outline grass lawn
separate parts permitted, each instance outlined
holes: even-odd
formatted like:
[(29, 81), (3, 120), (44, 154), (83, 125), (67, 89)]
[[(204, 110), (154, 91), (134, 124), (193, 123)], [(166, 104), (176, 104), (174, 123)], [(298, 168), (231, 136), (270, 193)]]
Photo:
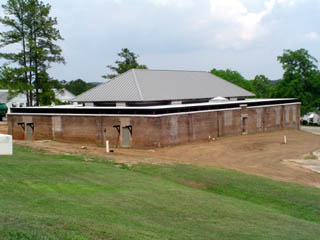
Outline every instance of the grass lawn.
[(320, 239), (320, 189), (273, 181), (268, 179), (240, 173), (235, 171), (189, 165), (158, 165), (139, 164), (132, 167), (118, 166), (105, 160), (84, 161), (85, 157), (54, 155), (46, 155), (21, 146), (15, 146), (15, 154), (11, 157), (0, 157), (0, 239), (202, 239), (256, 239)]

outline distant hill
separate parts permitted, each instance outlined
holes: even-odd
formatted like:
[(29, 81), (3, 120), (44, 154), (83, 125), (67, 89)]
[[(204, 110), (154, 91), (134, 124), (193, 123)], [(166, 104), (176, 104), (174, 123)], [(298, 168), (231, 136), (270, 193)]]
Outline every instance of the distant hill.
[(88, 85), (94, 87), (98, 86), (99, 85), (105, 83), (103, 82), (88, 82)]
[(271, 80), (273, 86), (277, 84), (278, 82), (282, 80), (283, 79), (279, 79), (277, 80)]
[(67, 81), (69, 82), (62, 80), (64, 81), (60, 81), (61, 85), (76, 96), (86, 91), (99, 85), (103, 83), (104, 82), (87, 82), (81, 79), (75, 79), (77, 80)]

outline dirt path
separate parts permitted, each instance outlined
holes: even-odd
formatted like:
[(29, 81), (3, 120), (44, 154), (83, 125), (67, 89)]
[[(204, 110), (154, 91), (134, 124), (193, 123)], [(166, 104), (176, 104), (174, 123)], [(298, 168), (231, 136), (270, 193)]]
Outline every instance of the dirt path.
[[(20, 144), (25, 144), (34, 147), (40, 148), (50, 152), (69, 154), (91, 154), (101, 156), (107, 156), (119, 162), (134, 164), (138, 162), (165, 163), (177, 162), (207, 165), (238, 170), (247, 173), (268, 177), (274, 179), (293, 182), (308, 185), (320, 187), (320, 174), (305, 168), (297, 162), (287, 161), (289, 159), (299, 159), (312, 152), (320, 149), (320, 136), (297, 130), (291, 130), (289, 131), (280, 131), (269, 133), (241, 136), (225, 137), (212, 142), (189, 144), (171, 147), (149, 150), (115, 149), (115, 153), (106, 155), (104, 148), (100, 148), (86, 145), (84, 150), (79, 144), (56, 143), (51, 141), (31, 142), (20, 142)], [(287, 144), (282, 143), (284, 134), (287, 138)]]

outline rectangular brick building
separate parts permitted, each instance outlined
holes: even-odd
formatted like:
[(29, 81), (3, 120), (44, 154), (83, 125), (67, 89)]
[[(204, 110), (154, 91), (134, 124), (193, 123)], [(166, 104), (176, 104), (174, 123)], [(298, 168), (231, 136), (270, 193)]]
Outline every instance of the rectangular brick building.
[(132, 70), (75, 98), (74, 101), (83, 102), (84, 106), (76, 107), (51, 107), (13, 108), (8, 116), (9, 134), (13, 135), (13, 139), (40, 140), (47, 139), (61, 141), (104, 145), (107, 139), (113, 146), (142, 148), (149, 147), (158, 147), (204, 140), (223, 136), (270, 131), (284, 129), (299, 129), (300, 105), (298, 99), (244, 99), (253, 94), (213, 75), (205, 72), (170, 71)]

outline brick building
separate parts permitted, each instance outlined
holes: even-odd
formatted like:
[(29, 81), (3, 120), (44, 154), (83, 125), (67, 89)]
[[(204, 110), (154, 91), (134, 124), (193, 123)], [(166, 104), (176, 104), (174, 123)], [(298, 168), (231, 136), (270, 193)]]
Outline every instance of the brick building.
[(92, 143), (103, 145), (108, 139), (112, 145), (123, 147), (157, 147), (203, 140), (229, 135), (270, 131), (282, 129), (299, 129), (300, 109), (300, 102), (296, 99), (245, 99), (255, 95), (207, 72), (145, 70), (134, 69), (125, 73), (76, 97), (74, 101), (83, 103), (82, 107), (51, 107), (13, 108), (8, 118), (9, 133), (13, 135), (14, 139), (24, 139), (35, 140), (48, 139), (71, 142)]

